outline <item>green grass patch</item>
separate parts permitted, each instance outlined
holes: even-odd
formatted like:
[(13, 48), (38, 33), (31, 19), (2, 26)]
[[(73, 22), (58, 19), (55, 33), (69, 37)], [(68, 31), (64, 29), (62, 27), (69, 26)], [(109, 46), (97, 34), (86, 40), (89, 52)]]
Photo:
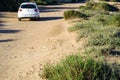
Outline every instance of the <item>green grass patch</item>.
[(55, 0), (29, 0), (35, 2), (39, 5), (55, 5), (60, 4)]
[[(84, 38), (86, 42), (86, 43), (84, 46), (84, 50), (83, 54), (87, 56), (82, 57), (79, 55), (72, 55), (67, 57), (59, 63), (55, 65), (51, 65), (51, 67), (49, 64), (45, 66), (43, 71), (42, 78), (46, 78), (48, 80), (120, 80), (120, 68), (119, 64), (113, 63), (114, 62), (108, 63), (104, 57), (109, 56), (107, 55), (112, 56), (114, 55), (119, 56), (120, 54), (120, 13), (115, 12), (111, 14), (109, 11), (117, 11), (113, 8), (110, 8), (109, 4), (105, 3), (99, 3), (89, 2), (91, 3), (87, 3), (86, 6), (83, 6), (79, 7), (79, 11), (70, 10), (64, 12), (64, 17), (67, 21), (67, 19), (80, 18), (84, 18), (87, 14), (87, 19), (80, 22), (78, 22), (74, 25), (68, 28), (68, 31), (73, 32), (71, 31), (76, 31), (78, 34), (77, 40), (79, 40), (82, 38)], [(84, 15), (81, 14), (86, 14)]]
[(80, 10), (90, 10), (93, 9), (91, 10), (104, 11), (118, 11), (120, 10), (116, 7), (107, 3), (101, 3), (91, 2), (87, 2), (85, 6), (84, 7), (82, 6), (79, 7)]
[(120, 0), (101, 0), (99, 1), (104, 1), (115, 2), (120, 2)]
[(75, 55), (70, 55), (72, 56), (68, 56), (66, 59), (62, 61), (58, 64), (53, 66), (48, 66), (50, 65), (45, 66), (44, 71), (42, 77), (47, 79), (48, 80), (118, 80), (120, 78), (119, 76), (119, 72), (118, 68), (113, 67), (112, 65), (112, 67), (108, 64), (104, 62), (106, 61), (102, 62), (104, 61), (100, 59), (102, 58), (97, 58), (99, 59), (95, 60), (91, 57), (83, 58), (81, 56)]
[(91, 7), (95, 10), (110, 11), (118, 11), (119, 9), (114, 6), (111, 5), (106, 3), (95, 3), (93, 7)]
[(110, 26), (111, 25), (115, 26), (120, 27), (120, 14), (116, 14), (114, 15), (110, 15), (108, 19), (107, 17), (107, 22)]
[(119, 26), (120, 22), (120, 14), (114, 14), (110, 15), (102, 14), (98, 14), (92, 17), (88, 20), (81, 22), (76, 23), (76, 24), (71, 27), (68, 28), (68, 29), (70, 32), (75, 31), (77, 31), (78, 35), (77, 40), (80, 40), (81, 38), (85, 38), (87, 39), (86, 46), (91, 47), (96, 46), (93, 48), (97, 48), (101, 49), (97, 51), (99, 51), (98, 54), (100, 53), (103, 54), (113, 54), (111, 55), (117, 54), (119, 55), (118, 51), (119, 52), (120, 50), (120, 24)]

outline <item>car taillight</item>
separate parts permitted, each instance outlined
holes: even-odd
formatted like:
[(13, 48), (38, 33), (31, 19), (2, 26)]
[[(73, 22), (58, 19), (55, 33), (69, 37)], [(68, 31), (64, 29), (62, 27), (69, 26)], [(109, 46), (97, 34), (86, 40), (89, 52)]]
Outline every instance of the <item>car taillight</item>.
[(23, 10), (21, 9), (17, 10), (21, 12)]
[(35, 9), (35, 12), (37, 12), (37, 9)]

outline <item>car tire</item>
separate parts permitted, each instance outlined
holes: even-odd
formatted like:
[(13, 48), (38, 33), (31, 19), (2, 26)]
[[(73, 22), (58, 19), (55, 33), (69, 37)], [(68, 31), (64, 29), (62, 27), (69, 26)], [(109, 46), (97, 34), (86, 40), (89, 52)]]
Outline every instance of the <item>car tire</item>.
[(40, 17), (37, 17), (36, 20), (39, 21)]
[(32, 21), (35, 19), (33, 18), (28, 19), (31, 21)]
[(21, 18), (18, 18), (18, 21), (21, 21)]

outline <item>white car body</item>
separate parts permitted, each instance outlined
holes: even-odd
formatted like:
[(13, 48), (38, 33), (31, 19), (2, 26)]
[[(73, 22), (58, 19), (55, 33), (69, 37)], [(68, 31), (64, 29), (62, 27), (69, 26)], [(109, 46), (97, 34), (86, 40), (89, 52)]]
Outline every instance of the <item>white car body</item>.
[(22, 3), (19, 8), (18, 11), (18, 19), (20, 22), (22, 18), (27, 18), (34, 19), (38, 19), (39, 17), (39, 10), (37, 4), (32, 2), (24, 2), (26, 3)]

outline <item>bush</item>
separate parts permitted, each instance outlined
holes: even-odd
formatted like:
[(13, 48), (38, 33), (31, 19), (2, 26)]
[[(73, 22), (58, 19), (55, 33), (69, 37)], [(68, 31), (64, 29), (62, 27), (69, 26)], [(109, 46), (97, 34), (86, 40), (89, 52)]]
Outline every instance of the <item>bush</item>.
[(55, 0), (0, 0), (0, 11), (17, 11), (19, 6), (22, 2), (29, 2), (30, 1), (38, 3), (36, 4), (41, 4), (45, 5), (50, 4), (57, 4), (57, 1)]
[(0, 0), (0, 11), (17, 11), (20, 4), (25, 1), (26, 2), (27, 1), (31, 1), (29, 0)]
[(92, 10), (92, 8), (95, 4), (95, 2), (87, 2), (86, 5), (87, 8), (91, 8)]
[(113, 25), (119, 27), (120, 27), (120, 14), (112, 14), (114, 15), (110, 15), (106, 20), (106, 24)]
[(99, 1), (104, 1), (115, 2), (120, 2), (120, 0), (101, 0)]
[(68, 57), (64, 60), (58, 64), (54, 66), (45, 66), (44, 71), (42, 76), (43, 78), (47, 78), (47, 80), (119, 80), (120, 76), (118, 73), (119, 73), (118, 69), (114, 67), (112, 67), (106, 63), (99, 59), (98, 60), (94, 60), (94, 59), (89, 57), (85, 58), (83, 58), (80, 56), (74, 55), (72, 55)]
[(0, 11), (17, 11), (19, 4), (15, 1), (17, 0), (1, 0), (0, 3)]
[(120, 0), (110, 0), (108, 1), (115, 2), (120, 2)]
[[(90, 17), (92, 17), (98, 15), (103, 15), (104, 14), (109, 15), (110, 11), (111, 13), (115, 13), (115, 11), (119, 11), (119, 9), (113, 6), (106, 3), (99, 3), (91, 2), (87, 2), (85, 6), (81, 6), (79, 7), (79, 11), (85, 14)], [(107, 19), (106, 17), (105, 19)], [(102, 21), (102, 20), (101, 19), (101, 21)], [(103, 22), (104, 22), (104, 21), (103, 20)]]
[(80, 5), (79, 10), (84, 12), (86, 10), (90, 10), (90, 8), (85, 6), (81, 6)]
[(79, 11), (87, 15), (88, 17), (101, 13), (101, 11), (93, 10), (92, 8), (84, 6), (80, 6), (79, 9)]
[(103, 24), (103, 25), (110, 26), (111, 25), (116, 27), (120, 27), (120, 14), (114, 13), (116, 14), (111, 14), (107, 15), (103, 14), (98, 14), (93, 17), (94, 18), (96, 18), (97, 22), (99, 22)]
[[(113, 28), (109, 29), (102, 30), (93, 34), (94, 35), (90, 35), (89, 38), (88, 43), (89, 41), (88, 45), (91, 46), (102, 46), (106, 45), (115, 46), (115, 47), (120, 46), (120, 42), (119, 41), (120, 39), (115, 37), (113, 37), (115, 31), (118, 32), (118, 31)], [(102, 32), (102, 33), (101, 34), (101, 32)]]
[(88, 17), (84, 14), (79, 12), (79, 11), (72, 10), (68, 10), (64, 12), (64, 19), (69, 20), (67, 19), (80, 18), (84, 18)]
[(55, 0), (32, 0), (35, 1), (37, 4), (42, 5), (48, 5), (57, 4), (57, 1)]
[(91, 2), (87, 2), (86, 5), (87, 8), (95, 10), (106, 11), (119, 11), (119, 9), (107, 3), (99, 3)]
[[(72, 31), (76, 31), (76, 30), (78, 31), (78, 35), (77, 40), (80, 40), (82, 38), (86, 38), (87, 40), (86, 45), (87, 47), (91, 47), (95, 46), (95, 48), (102, 47), (97, 51), (99, 51), (98, 54), (100, 53), (101, 54), (116, 54), (120, 49), (120, 28), (119, 30), (120, 22), (120, 14), (114, 14), (110, 15), (102, 14), (98, 14), (94, 16), (88, 20), (83, 22), (80, 22), (74, 25), (67, 30)], [(97, 52), (92, 52), (95, 53)], [(102, 48), (103, 47), (105, 48)]]
[(119, 9), (113, 6), (106, 3), (96, 3), (95, 5), (94, 3), (93, 9), (97, 10), (108, 11), (118, 11)]

